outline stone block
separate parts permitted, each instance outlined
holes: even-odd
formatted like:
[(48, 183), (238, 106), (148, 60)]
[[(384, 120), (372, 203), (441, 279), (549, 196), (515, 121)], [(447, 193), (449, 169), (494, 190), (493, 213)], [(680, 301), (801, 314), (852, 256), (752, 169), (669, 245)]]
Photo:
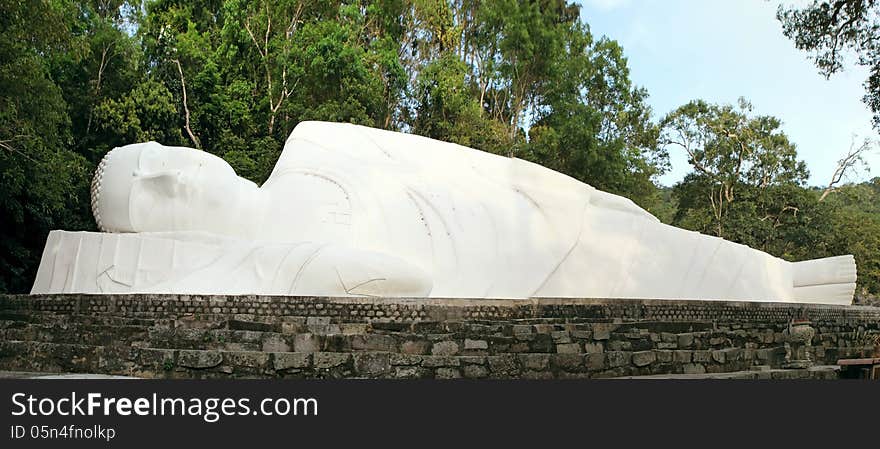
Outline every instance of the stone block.
[(294, 336), (294, 351), (297, 352), (309, 353), (321, 351), (321, 341), (319, 336), (309, 333), (302, 334), (298, 334)]
[(555, 330), (555, 326), (551, 324), (536, 324), (534, 326), (536, 333), (541, 334), (549, 334)]
[(359, 350), (380, 351), (393, 352), (397, 351), (396, 342), (393, 337), (380, 334), (364, 334), (360, 335), (353, 335), (351, 338), (351, 346), (353, 350)]
[(527, 351), (531, 352), (542, 353), (549, 353), (554, 351), (555, 347), (551, 337), (547, 334), (536, 334), (534, 339), (529, 342), (527, 346)]
[(352, 340), (351, 335), (334, 334), (318, 337), (316, 337), (320, 343), (320, 350), (324, 352), (348, 352), (352, 350)]
[(306, 318), (306, 325), (330, 325), (330, 317), (316, 316), (310, 316)]
[(487, 341), (483, 340), (479, 340), (465, 339), (464, 342), (464, 350), (488, 350), (488, 345)]
[(456, 379), (462, 377), (459, 368), (442, 367), (436, 369), (435, 374), (435, 379)]
[(487, 368), (481, 365), (465, 365), (463, 368), (463, 373), (465, 378), (483, 378), (487, 377), (489, 373)]
[(304, 323), (291, 322), (281, 322), (281, 332), (286, 335), (290, 335), (300, 333), (306, 330)]
[(215, 367), (221, 364), (223, 360), (222, 354), (218, 351), (186, 350), (180, 350), (178, 356), (178, 365), (183, 367), (197, 369), (203, 369)]
[(367, 334), (368, 325), (365, 323), (340, 323), (340, 329), (341, 333), (346, 335), (363, 334)]
[(623, 351), (605, 351), (607, 365), (611, 368), (615, 368), (629, 365), (631, 358), (631, 353)]
[(442, 341), (432, 344), (431, 354), (435, 356), (451, 356), (457, 354), (459, 351), (459, 346), (456, 342), (452, 341)]
[(569, 331), (556, 331), (551, 333), (551, 336), (554, 342), (558, 344), (564, 344), (571, 343), (571, 337)]
[(591, 371), (595, 371), (602, 370), (604, 367), (606, 358), (605, 353), (589, 353), (585, 355), (585, 362), (587, 369)]
[(287, 342), (279, 335), (271, 335), (263, 339), (261, 348), (263, 352), (289, 352), (291, 349)]
[(341, 327), (337, 324), (321, 324), (317, 325), (307, 325), (306, 327), (309, 332), (318, 335), (326, 335), (337, 334), (341, 333)]
[(692, 359), (692, 352), (688, 350), (674, 350), (673, 353), (673, 361), (677, 363), (690, 363)]
[(486, 356), (459, 356), (455, 358), (457, 358), (462, 365), (472, 364), (477, 365), (486, 365)]
[(422, 355), (426, 355), (430, 352), (431, 344), (429, 341), (423, 340), (407, 340), (401, 344), (400, 348), (400, 352), (404, 354)]
[(581, 352), (581, 348), (580, 344), (574, 343), (567, 343), (563, 344), (556, 344), (556, 352), (560, 354), (577, 354)]
[(308, 368), (311, 364), (312, 354), (308, 353), (301, 353), (282, 352), (273, 354), (273, 368), (278, 371), (289, 369), (299, 369)]
[(711, 351), (705, 350), (697, 350), (693, 352), (692, 358), (694, 363), (707, 363), (712, 361), (712, 355)]
[(592, 332), (588, 330), (571, 330), (570, 333), (571, 338), (579, 340), (587, 340), (592, 338)]
[(431, 371), (425, 368), (420, 367), (416, 366), (404, 366), (402, 367), (395, 367), (394, 372), (394, 377), (404, 379), (402, 378), (415, 379), (430, 377)]
[(401, 366), (405, 366), (418, 365), (422, 363), (422, 357), (418, 355), (392, 353), (389, 360), (392, 365)]
[(270, 355), (269, 353), (246, 351), (239, 352), (226, 352), (224, 359), (225, 359), (225, 364), (237, 367), (242, 367), (254, 369), (259, 369), (267, 366), (269, 361)]
[(527, 342), (532, 341), (536, 338), (537, 335), (550, 335), (548, 334), (526, 333), (517, 333), (519, 334), (514, 334), (514, 338), (518, 341), (523, 341)]
[(683, 370), (684, 374), (705, 374), (706, 370), (704, 366), (700, 364), (690, 363), (692, 364), (683, 364)]
[(649, 365), (657, 360), (657, 355), (652, 351), (641, 351), (632, 353), (632, 363), (636, 366), (641, 367)]
[(329, 369), (347, 365), (351, 360), (351, 354), (347, 353), (319, 352), (313, 353), (313, 364), (316, 369)]
[(624, 340), (613, 340), (606, 342), (606, 347), (608, 351), (632, 351), (632, 342)]
[(721, 336), (717, 336), (715, 337), (711, 337), (709, 341), (710, 345), (715, 346), (724, 345), (729, 344), (729, 339), (726, 337)]
[(546, 370), (549, 366), (550, 355), (546, 354), (520, 354), (518, 357), (523, 367), (527, 370), (539, 371)]
[(611, 333), (620, 326), (616, 324), (606, 323), (593, 323), (591, 329), (592, 327), (592, 338), (597, 341), (606, 340), (610, 338)]
[(161, 349), (146, 348), (138, 350), (138, 359), (141, 365), (157, 368), (170, 367), (174, 365), (175, 355), (175, 351), (168, 349)]
[(657, 357), (657, 361), (661, 363), (669, 363), (673, 361), (673, 350), (654, 350)]
[(678, 348), (690, 348), (694, 343), (694, 334), (690, 333), (677, 334), (677, 342)]
[(604, 352), (604, 347), (602, 342), (588, 342), (584, 344), (584, 352), (589, 353), (600, 353)]
[(496, 377), (508, 377), (516, 375), (520, 370), (515, 356), (511, 354), (491, 356), (486, 358), (489, 368), (491, 374)]
[(730, 348), (722, 350), (725, 352), (725, 358), (726, 362), (734, 362), (743, 360), (743, 350), (739, 348)]
[(530, 325), (512, 325), (512, 332), (514, 335), (531, 334), (533, 331), (533, 327)]
[(358, 375), (372, 377), (380, 376), (391, 371), (391, 365), (388, 353), (382, 352), (367, 352), (353, 354), (355, 371)]
[(559, 370), (568, 371), (578, 371), (583, 369), (584, 365), (584, 356), (579, 354), (565, 353), (560, 354), (554, 354), (550, 355), (550, 359), (551, 367)]
[(762, 362), (765, 362), (772, 365), (776, 361), (781, 360), (785, 353), (783, 347), (776, 347), (774, 348), (764, 348), (756, 350), (756, 359)]
[(459, 366), (461, 361), (456, 357), (450, 356), (423, 356), (422, 359), (421, 366), (426, 367), (442, 367)]

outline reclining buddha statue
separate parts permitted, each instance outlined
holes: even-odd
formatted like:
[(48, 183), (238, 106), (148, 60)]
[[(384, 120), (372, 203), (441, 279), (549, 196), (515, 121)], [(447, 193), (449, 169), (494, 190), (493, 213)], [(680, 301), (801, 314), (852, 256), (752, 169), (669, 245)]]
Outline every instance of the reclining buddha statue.
[(506, 298), (565, 297), (736, 300), (850, 304), (857, 274), (852, 255), (792, 263), (740, 244), (666, 225), (626, 198), (610, 194), (536, 164), (413, 135), (338, 123), (302, 122), (292, 132), (269, 179), (261, 186), (239, 177), (223, 159), (203, 151), (146, 142), (112, 149), (101, 161), (92, 183), (92, 209), (100, 232), (50, 232), (31, 293), (149, 293)]

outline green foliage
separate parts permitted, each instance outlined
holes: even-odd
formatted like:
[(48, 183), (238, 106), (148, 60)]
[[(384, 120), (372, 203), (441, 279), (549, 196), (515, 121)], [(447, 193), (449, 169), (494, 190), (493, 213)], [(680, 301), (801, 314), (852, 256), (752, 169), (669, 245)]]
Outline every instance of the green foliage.
[(824, 203), (831, 221), (826, 244), (828, 255), (849, 253), (854, 255), (857, 263), (859, 291), (857, 295), (867, 298), (880, 296), (880, 178), (875, 178), (870, 181), (859, 184), (844, 186), (833, 195), (830, 195)]
[[(736, 231), (742, 207), (752, 207), (751, 203), (775, 193), (775, 186), (801, 186), (808, 176), (805, 164), (797, 159), (796, 147), (779, 129), (781, 122), (774, 117), (764, 116), (751, 117), (752, 105), (741, 98), (737, 109), (730, 105), (713, 105), (701, 100), (693, 101), (673, 111), (661, 121), (663, 143), (686, 153), (694, 171), (678, 186), (679, 208), (675, 222), (688, 223), (691, 227), (723, 237), (728, 237)], [(682, 221), (691, 210), (698, 210), (700, 217)], [(754, 212), (775, 215), (777, 211), (758, 209)], [(737, 201), (742, 192), (747, 204)], [(705, 212), (711, 212), (711, 219), (705, 216)]]
[(169, 144), (175, 144), (182, 141), (180, 130), (168, 127), (168, 123), (176, 123), (178, 112), (174, 97), (164, 85), (153, 80), (146, 80), (118, 99), (107, 98), (94, 109), (94, 121), (101, 132), (97, 139), (101, 144), (99, 154), (103, 154), (111, 148), (131, 143), (154, 140)]
[(867, 94), (862, 98), (874, 114), (874, 127), (880, 130), (880, 43), (877, 38), (877, 34), (880, 29), (880, 4), (875, 0), (814, 0), (807, 5), (799, 7), (779, 5), (776, 18), (782, 23), (783, 33), (793, 41), (798, 49), (809, 52), (820, 72), (827, 77), (843, 70), (849, 56), (855, 54), (857, 63), (868, 68), (870, 73), (869, 77), (864, 84)]
[(61, 5), (38, 1), (1, 1), (0, 6), (0, 125), (0, 190), (3, 200), (0, 204), (0, 291), (27, 291), (30, 287), (45, 238), (50, 229), (61, 227), (77, 230), (90, 227), (90, 220), (86, 221), (88, 198), (86, 189), (89, 169), (82, 157), (64, 149), (70, 141), (68, 112), (60, 90), (54, 83), (44, 62), (43, 54), (65, 51), (67, 47), (65, 19)]

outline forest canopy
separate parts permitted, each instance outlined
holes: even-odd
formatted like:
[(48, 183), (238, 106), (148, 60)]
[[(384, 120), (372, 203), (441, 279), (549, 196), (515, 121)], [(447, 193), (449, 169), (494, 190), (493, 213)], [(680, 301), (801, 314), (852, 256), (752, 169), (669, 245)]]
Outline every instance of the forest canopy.
[[(859, 299), (880, 294), (880, 179), (856, 185), (837, 182), (820, 189), (806, 186), (806, 165), (797, 157), (796, 145), (781, 130), (781, 118), (760, 115), (746, 99), (733, 106), (699, 98), (659, 118), (647, 104), (648, 90), (631, 82), (625, 50), (613, 39), (593, 34), (578, 5), (566, 1), (386, 0), (360, 1), (302, 0), (150, 0), (142, 3), (114, 0), (0, 0), (0, 221), (0, 293), (29, 291), (49, 229), (95, 230), (87, 196), (91, 174), (101, 157), (113, 147), (148, 140), (206, 150), (227, 160), (239, 174), (260, 184), (269, 174), (290, 131), (304, 119), (347, 122), (427, 136), (541, 164), (609, 192), (629, 197), (667, 223), (741, 242), (792, 261), (852, 252), (859, 266)], [(668, 151), (685, 152), (693, 171), (673, 188), (659, 186), (656, 179), (669, 168)], [(807, 20), (779, 13), (792, 24)]]

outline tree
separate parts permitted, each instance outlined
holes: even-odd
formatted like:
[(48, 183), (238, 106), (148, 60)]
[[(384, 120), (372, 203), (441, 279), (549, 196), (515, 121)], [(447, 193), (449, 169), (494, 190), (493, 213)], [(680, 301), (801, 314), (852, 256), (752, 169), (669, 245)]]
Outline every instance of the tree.
[(417, 114), (412, 121), (411, 129), (413, 133), (476, 148), (495, 153), (506, 153), (512, 144), (508, 137), (507, 130), (503, 124), (482, 115), (480, 105), (471, 88), (466, 82), (467, 65), (453, 54), (448, 53), (423, 68), (417, 77), (413, 92)]
[(809, 52), (819, 70), (826, 78), (844, 69), (848, 55), (855, 52), (857, 64), (868, 67), (870, 74), (864, 85), (866, 92), (863, 100), (874, 114), (874, 127), (880, 130), (880, 33), (880, 3), (875, 0), (814, 0), (809, 5), (802, 8), (780, 5), (777, 11), (777, 18), (782, 24), (784, 34), (793, 41), (798, 49)]
[(857, 184), (849, 184), (841, 186), (834, 195), (829, 195), (822, 204), (829, 218), (830, 225), (823, 239), (823, 249), (827, 247), (827, 255), (846, 254), (853, 254), (858, 268), (857, 290), (856, 294), (857, 300), (867, 301), (876, 300), (880, 297), (880, 177)]
[(859, 168), (859, 166), (866, 166), (867, 164), (864, 159), (864, 155), (871, 149), (875, 147), (876, 143), (871, 139), (866, 138), (857, 144), (856, 136), (854, 136), (848, 151), (839, 160), (829, 182), (823, 191), (819, 199), (820, 202), (825, 200), (829, 194), (837, 191), (840, 185), (846, 178), (850, 172)]
[[(730, 105), (714, 105), (701, 100), (693, 101), (673, 111), (661, 121), (662, 131), (661, 142), (669, 147), (685, 151), (694, 170), (682, 183), (679, 192), (690, 191), (685, 197), (690, 201), (680, 201), (679, 218), (690, 210), (707, 209), (711, 212), (712, 229), (701, 227), (701, 231), (725, 237), (725, 216), (735, 201), (739, 190), (745, 186), (766, 192), (769, 187), (788, 184), (802, 185), (808, 176), (805, 164), (797, 159), (796, 147), (779, 128), (782, 124), (778, 119), (768, 116), (751, 117), (752, 105), (741, 98), (737, 108)], [(693, 195), (692, 189), (699, 191), (700, 195)]]
[(651, 120), (651, 111), (645, 102), (647, 95), (645, 90), (632, 85), (626, 60), (623, 56), (622, 48), (615, 42), (603, 37), (595, 41), (587, 26), (578, 23), (571, 26), (565, 36), (565, 50), (553, 62), (550, 79), (543, 93), (537, 100), (534, 114), (536, 118), (529, 131), (529, 140), (525, 157), (604, 190), (625, 195), (644, 205), (654, 196), (656, 189), (651, 179), (665, 170), (668, 162), (664, 149), (658, 146), (659, 129)]
[(3, 200), (0, 204), (0, 291), (26, 292), (30, 287), (48, 231), (61, 225), (70, 230), (88, 229), (94, 225), (82, 219), (88, 216), (88, 167), (83, 157), (67, 149), (70, 142), (69, 115), (61, 91), (51, 78), (45, 55), (66, 51), (70, 43), (64, 5), (36, 0), (26, 1), (0, 0), (0, 190)]
[(103, 143), (101, 132), (102, 126), (96, 122), (95, 112), (102, 103), (109, 100), (120, 101), (142, 80), (138, 69), (140, 50), (137, 41), (125, 31), (137, 17), (137, 8), (126, 1), (120, 0), (100, 1), (90, 0), (65, 3), (66, 29), (70, 30), (65, 52), (52, 52), (48, 59), (51, 76), (60, 89), (69, 111), (73, 141), (73, 149), (94, 163), (109, 149)]

